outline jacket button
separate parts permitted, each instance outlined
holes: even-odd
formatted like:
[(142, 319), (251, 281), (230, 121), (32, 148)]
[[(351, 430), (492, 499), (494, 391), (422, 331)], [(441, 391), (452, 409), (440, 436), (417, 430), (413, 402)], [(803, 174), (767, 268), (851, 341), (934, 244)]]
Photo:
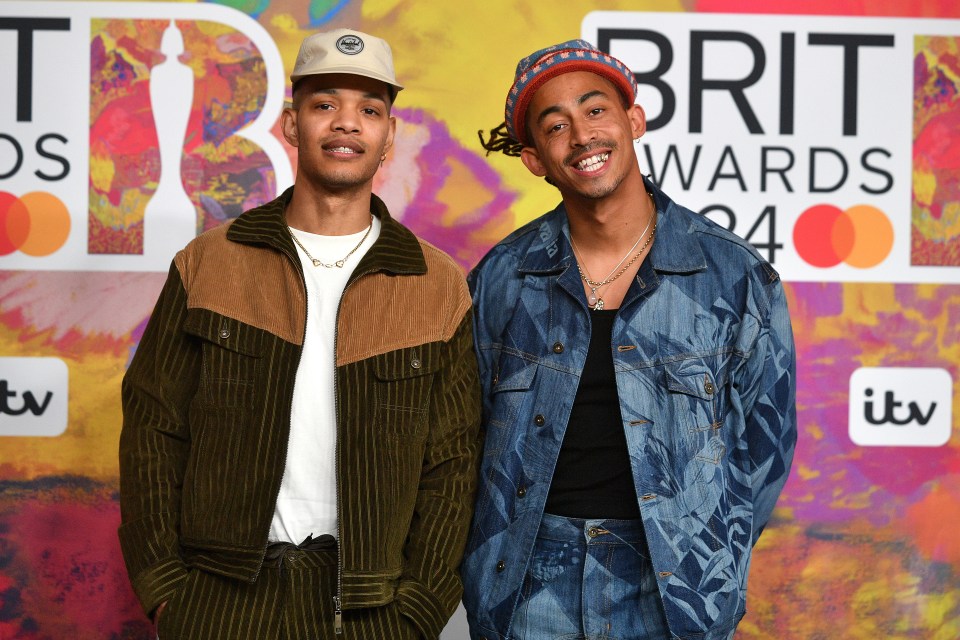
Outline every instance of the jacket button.
[(498, 375), (494, 375), (492, 379), (492, 385), (496, 386), (497, 385), (499, 381), (499, 377)]
[(558, 341), (559, 342), (555, 342), (552, 348), (554, 353), (559, 354), (563, 352), (564, 351), (564, 347), (563, 343)]
[(411, 362), (410, 364), (412, 368), (417, 369), (421, 368), (421, 362), (418, 358), (414, 358)]
[(525, 486), (520, 486), (517, 491), (516, 495), (521, 498), (523, 498), (526, 494), (527, 490)]
[(704, 391), (709, 395), (713, 395), (715, 391), (715, 388), (713, 384), (710, 380), (706, 380), (704, 384)]
[(496, 566), (496, 570), (498, 573), (504, 571), (505, 567), (505, 561), (501, 560), (497, 562)]
[(539, 414), (537, 414), (534, 419), (534, 423), (538, 426), (543, 426), (545, 423), (545, 419), (543, 415)]
[(219, 331), (219, 337), (222, 339), (226, 339), (230, 337), (230, 331), (226, 328), (221, 328)]

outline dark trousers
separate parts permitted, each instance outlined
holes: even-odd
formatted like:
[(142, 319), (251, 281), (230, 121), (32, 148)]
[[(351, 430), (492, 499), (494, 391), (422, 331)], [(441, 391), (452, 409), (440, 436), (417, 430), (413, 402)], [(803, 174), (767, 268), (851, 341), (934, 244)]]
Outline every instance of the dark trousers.
[(158, 627), (158, 640), (420, 640), (420, 636), (411, 622), (400, 614), (395, 605), (342, 611), (342, 634), (335, 635), (334, 597), (336, 590), (337, 557), (335, 549), (303, 550), (291, 544), (266, 562), (255, 583), (250, 584), (198, 570), (191, 571), (184, 585), (170, 600), (160, 616)]

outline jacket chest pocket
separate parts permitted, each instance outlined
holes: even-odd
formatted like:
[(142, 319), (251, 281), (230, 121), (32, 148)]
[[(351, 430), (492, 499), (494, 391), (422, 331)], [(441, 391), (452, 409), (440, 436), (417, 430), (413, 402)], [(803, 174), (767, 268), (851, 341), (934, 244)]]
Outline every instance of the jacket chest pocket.
[(526, 413), (532, 413), (531, 407), (535, 397), (532, 391), (538, 368), (537, 362), (508, 353), (501, 352), (495, 365), (489, 389), (490, 415), (488, 416), (485, 452), (484, 457), (497, 457), (507, 445), (511, 435), (519, 428), (520, 433), (516, 434), (517, 438), (525, 437), (527, 423), (533, 420), (532, 414), (527, 421), (519, 418)]
[(189, 313), (183, 330), (200, 340), (202, 355), (202, 366), (199, 392), (204, 405), (216, 408), (239, 408), (252, 406), (261, 365), (261, 331), (234, 320), (217, 315), (211, 316), (209, 312)]
[(664, 369), (665, 383), (674, 411), (675, 424), (683, 428), (686, 449), (690, 457), (719, 466), (726, 453), (726, 443), (727, 435), (724, 430), (725, 408), (728, 396), (726, 367), (716, 371), (702, 362), (683, 361), (669, 365)]
[(373, 369), (376, 380), (374, 387), (377, 411), (375, 422), (377, 431), (390, 436), (420, 436), (425, 435), (430, 399), (435, 376), (440, 367), (438, 350), (426, 345), (401, 349), (374, 358)]

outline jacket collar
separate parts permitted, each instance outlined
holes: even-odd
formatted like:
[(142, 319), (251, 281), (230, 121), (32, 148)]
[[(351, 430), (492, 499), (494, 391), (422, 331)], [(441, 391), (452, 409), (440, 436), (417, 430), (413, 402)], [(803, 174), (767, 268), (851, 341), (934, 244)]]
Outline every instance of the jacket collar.
[[(386, 206), (380, 198), (371, 194), (370, 212), (381, 220), (381, 228), (379, 237), (357, 266), (354, 274), (382, 271), (394, 274), (422, 274), (427, 272), (426, 262), (419, 241), (411, 231), (391, 217)], [(285, 220), (285, 211), (292, 197), (294, 187), (290, 187), (272, 201), (243, 213), (231, 225), (227, 232), (227, 238), (232, 241), (248, 244), (265, 244), (286, 254), (298, 265), (299, 259)]]
[[(645, 179), (647, 189), (653, 194), (658, 212), (656, 236), (647, 259), (655, 271), (680, 274), (700, 271), (706, 268), (706, 260), (695, 231), (693, 221), (684, 216), (679, 206), (650, 181)], [(562, 202), (553, 212), (544, 217), (536, 231), (537, 237), (528, 249), (519, 267), (520, 273), (543, 274), (561, 272), (576, 263), (569, 240), (570, 234), (566, 209)]]

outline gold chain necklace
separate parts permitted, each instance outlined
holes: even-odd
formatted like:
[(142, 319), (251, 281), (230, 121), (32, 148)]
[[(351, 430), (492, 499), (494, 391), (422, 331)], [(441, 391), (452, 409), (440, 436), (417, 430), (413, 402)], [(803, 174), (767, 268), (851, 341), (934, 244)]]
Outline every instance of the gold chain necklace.
[[(640, 235), (634, 245), (614, 268), (607, 277), (600, 281), (593, 281), (585, 267), (580, 267), (583, 261), (571, 235), (571, 245), (577, 258), (577, 267), (581, 278), (590, 289), (591, 293), (588, 297), (588, 303), (592, 309), (601, 311), (604, 307), (604, 302), (601, 295), (597, 293), (599, 289), (613, 282), (626, 272), (630, 267), (643, 253), (652, 241), (656, 232), (657, 226), (655, 222), (649, 235), (644, 243), (628, 262), (623, 266), (624, 261), (634, 250), (639, 242), (646, 234), (656, 213), (656, 207), (653, 195), (648, 192), (654, 206), (653, 211), (644, 230)], [(616, 270), (623, 264), (622, 270)]]
[(306, 256), (312, 263), (314, 267), (337, 268), (342, 268), (348, 258), (360, 248), (371, 232), (373, 224), (373, 216), (371, 213), (371, 222), (363, 236), (357, 245), (350, 250), (344, 257), (331, 263), (325, 263), (320, 260), (313, 257), (302, 243), (296, 236), (291, 228), (288, 228), (291, 237), (298, 246), (302, 249)]

